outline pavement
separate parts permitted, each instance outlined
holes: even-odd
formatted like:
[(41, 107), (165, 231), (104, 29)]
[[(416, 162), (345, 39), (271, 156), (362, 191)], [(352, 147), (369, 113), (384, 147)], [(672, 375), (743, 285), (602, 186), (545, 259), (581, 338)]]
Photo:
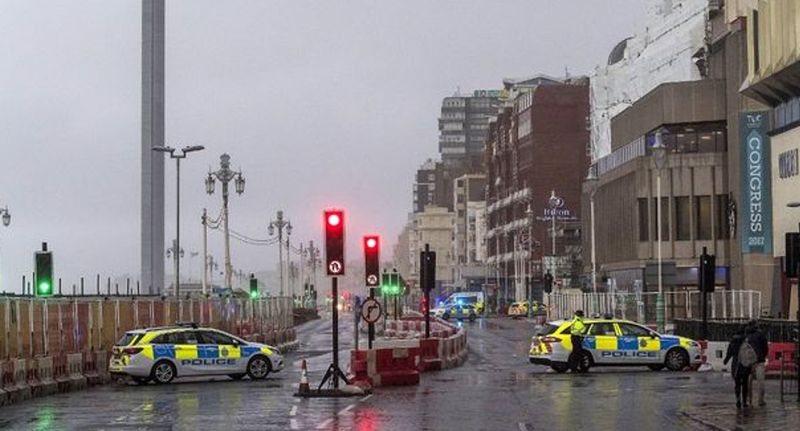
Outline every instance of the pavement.
[[(460, 368), (423, 374), (420, 386), (378, 389), (371, 395), (354, 398), (301, 399), (292, 396), (298, 386), (300, 361), (307, 358), (311, 385), (319, 382), (330, 361), (331, 323), (327, 316), (297, 327), (300, 349), (287, 355), (287, 369), (262, 381), (232, 381), (226, 378), (184, 380), (167, 386), (108, 385), (81, 392), (55, 395), (0, 408), (0, 429), (27, 430), (99, 430), (110, 429), (179, 430), (416, 430), (567, 430), (626, 429), (748, 430), (793, 429), (800, 420), (797, 402), (779, 403), (777, 381), (767, 381), (767, 406), (739, 412), (734, 406), (733, 385), (728, 373), (652, 372), (645, 368), (617, 368), (595, 369), (586, 375), (556, 374), (527, 362), (527, 349), (533, 325), (527, 321), (492, 318), (464, 324), (470, 348), (468, 361)], [(345, 314), (340, 323), (340, 361), (346, 371), (353, 334), (352, 315)]]

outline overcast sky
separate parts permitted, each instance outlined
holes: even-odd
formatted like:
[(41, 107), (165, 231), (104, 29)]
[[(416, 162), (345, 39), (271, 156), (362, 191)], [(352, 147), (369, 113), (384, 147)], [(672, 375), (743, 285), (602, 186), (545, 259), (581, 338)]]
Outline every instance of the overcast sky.
[[(182, 241), (186, 251), (201, 251), (201, 208), (217, 213), (222, 198), (204, 194), (203, 176), (225, 151), (248, 179), (245, 195), (231, 198), (231, 228), (254, 237), (267, 238), (266, 225), (282, 207), (295, 226), (293, 241), (320, 240), (322, 207), (337, 206), (348, 209), (349, 257), (359, 257), (358, 238), (369, 231), (383, 234), (386, 260), (411, 207), (411, 184), (415, 169), (427, 158), (437, 155), (437, 118), (442, 97), (479, 88), (499, 88), (502, 78), (545, 73), (554, 75), (590, 73), (618, 41), (640, 28), (649, 0), (319, 1), (167, 0), (166, 138), (168, 146), (205, 145), (207, 151), (193, 154), (182, 165)], [(11, 227), (0, 227), (0, 290), (20, 291), (21, 275), (32, 271), (32, 254), (45, 240), (55, 253), (56, 271), (70, 285), (81, 275), (139, 275), (140, 166), (141, 4), (140, 0), (0, 0), (0, 207), (7, 205), (13, 217)], [(278, 249), (247, 246), (233, 241), (234, 266), (250, 271), (274, 267)], [(167, 163), (167, 239), (175, 237), (174, 163)], [(221, 234), (210, 233), (211, 253), (222, 260)], [(184, 267), (198, 278), (202, 259), (185, 258)]]

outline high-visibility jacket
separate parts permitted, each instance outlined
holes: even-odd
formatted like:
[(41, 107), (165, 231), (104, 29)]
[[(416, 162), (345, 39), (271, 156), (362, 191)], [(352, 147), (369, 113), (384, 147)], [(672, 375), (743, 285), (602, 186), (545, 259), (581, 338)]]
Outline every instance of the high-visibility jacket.
[(575, 316), (572, 321), (571, 326), (571, 334), (582, 335), (586, 332), (586, 326), (583, 322), (583, 318), (579, 316)]

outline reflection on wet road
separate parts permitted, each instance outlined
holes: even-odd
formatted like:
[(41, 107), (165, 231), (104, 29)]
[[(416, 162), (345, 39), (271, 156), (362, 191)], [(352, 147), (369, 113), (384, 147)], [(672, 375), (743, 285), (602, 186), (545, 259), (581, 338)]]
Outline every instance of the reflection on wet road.
[[(732, 394), (728, 375), (720, 373), (685, 373), (653, 372), (643, 368), (594, 370), (586, 375), (554, 374), (544, 367), (528, 364), (527, 349), (533, 326), (525, 320), (480, 319), (476, 322), (463, 324), (468, 332), (470, 351), (468, 361), (458, 369), (424, 374), (420, 386), (378, 389), (372, 396), (346, 399), (299, 399), (292, 396), (299, 380), (299, 364), (303, 358), (308, 361), (310, 383), (319, 382), (330, 361), (331, 322), (324, 318), (298, 328), (301, 349), (287, 356), (287, 369), (262, 381), (234, 381), (224, 378), (177, 382), (166, 386), (131, 386), (114, 384), (85, 391), (40, 398), (0, 409), (0, 429), (165, 429), (194, 430), (217, 429), (236, 430), (293, 429), (360, 430), (428, 430), (451, 429), (465, 430), (604, 429), (694, 429), (698, 425), (680, 414), (681, 410), (698, 405), (729, 405)], [(340, 323), (341, 359), (347, 361), (352, 343), (352, 318), (346, 314)]]

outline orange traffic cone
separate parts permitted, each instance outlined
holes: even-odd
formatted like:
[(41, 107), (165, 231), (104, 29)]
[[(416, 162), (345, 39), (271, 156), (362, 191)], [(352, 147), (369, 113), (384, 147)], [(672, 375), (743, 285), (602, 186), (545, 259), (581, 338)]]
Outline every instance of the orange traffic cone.
[(299, 388), (298, 393), (302, 395), (303, 394), (308, 394), (310, 391), (307, 375), (307, 367), (306, 360), (304, 359), (301, 366), (301, 374)]

